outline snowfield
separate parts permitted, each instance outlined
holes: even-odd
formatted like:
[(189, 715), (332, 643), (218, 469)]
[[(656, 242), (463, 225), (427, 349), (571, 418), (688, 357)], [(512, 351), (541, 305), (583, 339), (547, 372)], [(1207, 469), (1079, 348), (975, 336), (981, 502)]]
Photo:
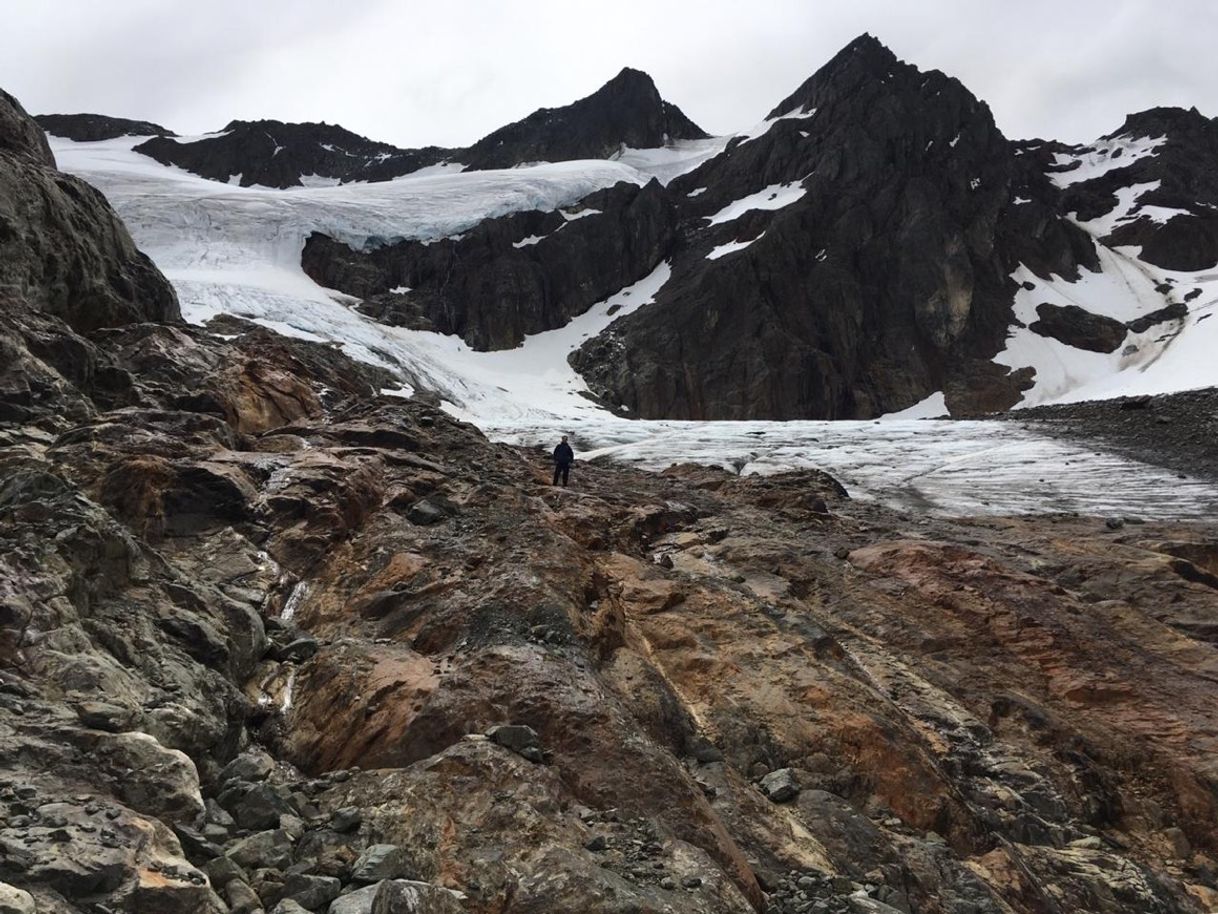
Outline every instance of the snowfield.
[[(354, 311), (352, 298), (314, 283), (299, 266), (308, 234), (319, 231), (358, 247), (399, 239), (433, 240), (458, 235), (483, 219), (523, 210), (562, 211), (568, 219), (596, 215), (572, 206), (589, 193), (624, 180), (641, 185), (655, 177), (666, 180), (717, 153), (720, 141), (700, 141), (659, 150), (625, 150), (617, 161), (579, 161), (482, 172), (434, 170), (389, 182), (281, 190), (214, 183), (132, 152), (136, 138), (82, 144), (50, 138), (59, 166), (101, 188), (127, 224), (137, 243), (176, 286), (186, 320), (201, 324), (218, 314), (234, 314), (294, 337), (339, 343), (350, 356), (394, 371), (402, 384), (386, 392), (406, 396), (424, 388), (441, 394), (448, 412), (481, 426), (492, 438), (527, 445), (552, 444), (560, 432), (571, 433), (582, 458), (624, 459), (652, 469), (690, 460), (757, 474), (813, 466), (830, 471), (858, 497), (877, 498), (914, 509), (954, 514), (1059, 511), (1168, 517), (1202, 516), (1218, 510), (1218, 493), (1211, 486), (1041, 437), (1017, 424), (914, 420), (944, 414), (942, 393), (882, 422), (688, 422), (636, 421), (615, 416), (589, 400), (585, 382), (567, 363), (569, 353), (625, 315), (651, 302), (671, 275), (667, 263), (558, 329), (529, 337), (514, 351), (474, 352), (456, 337), (383, 325)], [(1124, 384), (1131, 377), (1147, 385), (1186, 387), (1213, 373), (1215, 337), (1174, 346), (1146, 341), (1146, 351), (1131, 358), (1056, 351), (1041, 338), (1016, 330), (1005, 354), (1008, 364), (1034, 364), (1042, 374), (1034, 403)], [(1040, 301), (1087, 301), (1089, 309), (1123, 318), (1160, 307), (1144, 291), (1168, 277), (1142, 271), (1127, 252), (1123, 260), (1089, 283), (1042, 282), (1018, 302), (1020, 320)], [(710, 219), (714, 225), (753, 209), (780, 209), (805, 193), (796, 183), (769, 187), (732, 204)], [(1197, 318), (1216, 304), (1211, 293), (1192, 303)], [(752, 242), (734, 242), (711, 253), (722, 257)], [(1135, 474), (1139, 485), (1128, 490), (1120, 483)], [(1218, 280), (1212, 277), (1187, 277), (1188, 283)]]

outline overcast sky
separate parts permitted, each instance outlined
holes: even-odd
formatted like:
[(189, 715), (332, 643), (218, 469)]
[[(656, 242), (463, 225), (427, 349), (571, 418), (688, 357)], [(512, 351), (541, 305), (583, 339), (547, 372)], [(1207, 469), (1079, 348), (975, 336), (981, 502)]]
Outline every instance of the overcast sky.
[(1218, 2), (1214, 0), (651, 0), (425, 0), (0, 0), (0, 84), (34, 113), (90, 111), (154, 121), (187, 135), (217, 129), (233, 118), (328, 121), (395, 145), (465, 145), (541, 106), (559, 106), (591, 92), (626, 65), (650, 72), (663, 94), (710, 133), (728, 133), (753, 124), (857, 34), (869, 30), (908, 62), (954, 74), (989, 105), (1009, 138), (1040, 136), (1084, 142), (1117, 128), (1127, 113), (1156, 105), (1194, 105), (1210, 116), (1218, 115)]

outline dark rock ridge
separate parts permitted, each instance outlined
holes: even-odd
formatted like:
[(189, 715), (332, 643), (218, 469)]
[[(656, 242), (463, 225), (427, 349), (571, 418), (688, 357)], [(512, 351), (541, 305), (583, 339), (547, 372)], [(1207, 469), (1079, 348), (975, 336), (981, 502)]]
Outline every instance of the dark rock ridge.
[[(392, 379), (322, 344), (284, 338), (230, 318), (208, 328), (155, 321), (80, 331), (27, 298), (46, 296), (32, 284), (0, 301), (0, 905), (52, 914), (364, 914), (368, 912), (774, 914), (1040, 914), (1054, 910), (1199, 914), (1218, 903), (1218, 809), (1213, 784), (1218, 529), (1212, 523), (1121, 526), (1081, 517), (970, 519), (917, 518), (851, 499), (816, 470), (760, 478), (689, 466), (654, 475), (619, 466), (577, 465), (577, 492), (547, 486), (545, 453), (497, 445), (428, 404), (377, 395)], [(82, 220), (75, 229), (101, 251), (108, 226)], [(29, 218), (67, 221), (59, 197)], [(51, 166), (36, 163), (24, 177), (38, 187)]]
[(26, 305), (58, 316), (79, 331), (146, 320), (173, 320), (179, 317), (177, 301), (171, 286), (134, 243), (102, 194), (85, 182), (57, 171), (43, 132), (11, 96), (0, 94), (0, 296), (21, 300)]
[(507, 168), (528, 162), (607, 158), (625, 146), (635, 148), (656, 148), (674, 140), (707, 138), (707, 134), (691, 121), (674, 105), (662, 99), (651, 77), (641, 71), (626, 68), (593, 94), (561, 108), (538, 110), (521, 120), (500, 128), (454, 157), (472, 169)]
[(300, 186), (302, 177), (315, 176), (346, 182), (390, 180), (442, 162), (460, 163), (471, 169), (508, 168), (528, 162), (610, 157), (624, 146), (646, 148), (661, 146), (670, 140), (707, 137), (676, 106), (662, 99), (650, 77), (636, 70), (626, 69), (595, 93), (562, 108), (540, 110), (493, 133), (466, 149), (437, 148), (403, 149), (367, 139), (335, 125), (272, 121), (233, 121), (217, 136), (182, 142), (160, 136), (139, 145), (135, 150), (166, 164), (173, 164), (211, 180), (227, 181), (239, 174), (241, 186), (260, 185), (281, 188)]
[[(1019, 263), (1068, 276), (1097, 264), (1090, 239), (1054, 211), (1055, 192), (1045, 178), (1023, 164), (994, 124), (989, 110), (954, 79), (904, 64), (870, 35), (857, 39), (773, 110), (770, 130), (752, 141), (732, 141), (726, 152), (673, 181), (669, 189), (680, 202), (688, 242), (656, 304), (624, 319), (576, 353), (572, 361), (608, 402), (627, 404), (636, 415), (721, 419), (873, 416), (909, 405), (939, 389), (949, 390), (949, 405), (956, 414), (1006, 408), (1018, 400), (1025, 381), (982, 366), (1001, 348), (1010, 322), (1014, 287), (1008, 276)], [(715, 225), (710, 220), (732, 202), (777, 186), (800, 198), (776, 210), (756, 209)], [(753, 239), (749, 247), (711, 261), (705, 256), (717, 245)], [(1015, 207), (1011, 200), (1020, 193), (1033, 202)]]
[(565, 211), (519, 213), (485, 221), (458, 238), (432, 242), (406, 241), (361, 252), (317, 233), (308, 239), (303, 256), (304, 270), (319, 283), (363, 298), (362, 310), (384, 322), (459, 335), (477, 349), (513, 348), (527, 335), (557, 327), (656, 268), (676, 244), (676, 207), (657, 181), (641, 188), (626, 182), (596, 193)]
[(302, 178), (314, 176), (343, 182), (388, 180), (446, 160), (453, 151), (437, 147), (402, 149), (362, 137), (339, 126), (322, 123), (285, 123), (273, 120), (245, 121), (232, 121), (217, 135), (187, 142), (158, 136), (141, 144), (134, 149), (164, 164), (173, 164), (206, 178), (226, 182), (238, 175), (240, 186), (260, 185), (279, 188), (302, 186)]
[(14, 97), (0, 90), (0, 153), (38, 165), (54, 167), (55, 161), (44, 133), (28, 115)]
[(174, 137), (175, 133), (155, 123), (88, 113), (73, 114), (54, 114), (38, 115), (34, 119), (47, 133), (79, 142), (91, 142), (113, 139), (124, 136), (157, 136)]
[[(723, 152), (651, 195), (666, 197), (662, 232), (655, 223), (633, 228), (625, 216), (568, 225), (560, 234), (557, 214), (521, 213), (428, 246), (412, 242), (358, 252), (316, 235), (304, 254), (307, 271), (322, 283), (364, 298), (363, 309), (381, 320), (461, 334), (475, 348), (515, 346), (522, 334), (557, 326), (610, 289), (632, 284), (654, 267), (654, 256), (671, 262), (671, 277), (652, 304), (586, 342), (571, 361), (606, 404), (626, 406), (635, 416), (708, 419), (870, 417), (906, 407), (941, 389), (954, 416), (1002, 411), (1019, 402), (1036, 377), (993, 362), (1014, 324), (1015, 283), (1009, 277), (1019, 267), (1071, 282), (1101, 268), (1100, 245), (1141, 244), (1148, 263), (1191, 269), (1210, 262), (1211, 221), (1218, 212), (1213, 123), (1193, 110), (1157, 109), (1134, 116), (1109, 140), (1087, 148), (1040, 141), (1010, 142), (998, 130), (987, 107), (962, 85), (938, 71), (921, 72), (864, 34), (771, 110), (767, 130), (754, 138), (734, 137)], [(1127, 326), (1081, 310), (1051, 311), (1035, 327), (1069, 345), (1112, 352)], [(1155, 187), (1138, 200), (1186, 214), (1157, 222), (1148, 216), (1121, 224), (1106, 238), (1095, 238), (1085, 222), (1112, 210), (1117, 190), (1139, 182)], [(1153, 154), (1062, 189), (1051, 178), (1080, 166), (1069, 161), (1132, 141), (1162, 137)], [(1186, 318), (1197, 291), (1160, 285), (1163, 305), (1128, 325), (1129, 331)], [(510, 145), (507, 138), (536, 123), (560, 122), (556, 112), (541, 112), (503, 134), (512, 154), (483, 166), (553, 156)], [(609, 248), (617, 262), (591, 263), (579, 238), (605, 244), (603, 231), (626, 234)], [(583, 270), (590, 278), (573, 297), (571, 276)], [(560, 111), (569, 119), (603, 92)], [(647, 257), (622, 257), (647, 237)], [(639, 74), (619, 77), (623, 92), (638, 84)]]

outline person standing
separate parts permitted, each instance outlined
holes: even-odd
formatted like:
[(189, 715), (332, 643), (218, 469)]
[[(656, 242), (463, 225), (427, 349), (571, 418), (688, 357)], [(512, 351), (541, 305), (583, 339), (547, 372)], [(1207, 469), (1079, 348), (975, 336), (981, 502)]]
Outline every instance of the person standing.
[(574, 460), (574, 453), (568, 442), (568, 436), (564, 435), (553, 452), (554, 468), (553, 485), (559, 485), (560, 476), (563, 487), (567, 487), (570, 467)]

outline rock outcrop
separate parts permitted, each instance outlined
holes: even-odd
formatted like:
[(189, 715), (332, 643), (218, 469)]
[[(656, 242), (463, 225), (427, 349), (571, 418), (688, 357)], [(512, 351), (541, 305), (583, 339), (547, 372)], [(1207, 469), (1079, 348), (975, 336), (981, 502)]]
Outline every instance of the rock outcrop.
[(58, 171), (42, 131), (11, 96), (0, 94), (0, 295), (60, 317), (80, 331), (146, 320), (163, 321), (179, 318), (177, 299), (169, 283), (135, 246), (128, 233), (100, 192), (81, 180)]
[[(858, 912), (1037, 914), (1053, 910), (1198, 914), (1218, 904), (1218, 802), (1215, 798), (1214, 523), (1113, 525), (1087, 516), (946, 520), (853, 501), (830, 477), (812, 470), (762, 478), (682, 465), (659, 475), (611, 464), (577, 463), (572, 490), (548, 486), (546, 452), (496, 445), (428, 403), (378, 395), (392, 379), (327, 345), (286, 338), (231, 319), (203, 328), (161, 321), (106, 327), (74, 311), (75, 324), (44, 308), (33, 283), (2, 303), (0, 374), (0, 900), (18, 910), (128, 914), (435, 912), (671, 911), (675, 914)], [(37, 186), (56, 173), (35, 162), (22, 174)], [(87, 220), (75, 226), (83, 242), (110, 229)]]
[[(675, 140), (705, 138), (706, 134), (672, 104), (662, 99), (648, 74), (627, 68), (591, 95), (562, 108), (538, 110), (522, 120), (500, 128), (466, 149), (435, 148), (403, 149), (367, 139), (335, 125), (273, 121), (232, 121), (216, 135), (190, 140), (176, 140), (166, 131), (137, 146), (135, 150), (166, 164), (173, 164), (211, 180), (284, 188), (323, 178), (337, 183), (390, 180), (442, 162), (471, 169), (509, 168), (532, 162), (608, 157), (626, 148), (655, 148)], [(82, 126), (55, 124), (56, 129), (82, 133)]]
[[(1089, 146), (1064, 146), (1056, 143), (1041, 148), (1041, 154), (1055, 153), (1058, 157), (1046, 164), (1068, 179), (1083, 157), (1109, 155), (1109, 167), (1095, 177), (1070, 182), (1063, 193), (1062, 207), (1086, 220), (1111, 212), (1120, 205), (1119, 190), (1137, 187), (1141, 191), (1126, 204), (1130, 208), (1103, 239), (1111, 245), (1140, 246), (1143, 261), (1169, 270), (1188, 271), (1206, 270), (1218, 264), (1218, 149), (1218, 120), (1206, 117), (1195, 109), (1157, 108), (1130, 115), (1119, 129)], [(1153, 155), (1138, 155), (1127, 151), (1129, 140), (1152, 145)]]
[(707, 134), (682, 113), (680, 109), (662, 98), (650, 76), (638, 70), (627, 68), (591, 95), (563, 107), (539, 109), (523, 119), (498, 129), (466, 149), (456, 153), (454, 158), (472, 169), (507, 168), (530, 162), (606, 158), (626, 148), (656, 148), (678, 140), (707, 138)]
[(1078, 349), (1096, 352), (1110, 353), (1119, 350), (1129, 331), (1125, 324), (1114, 319), (1093, 314), (1076, 305), (1059, 306), (1044, 302), (1037, 309), (1038, 320), (1029, 325), (1029, 329), (1040, 335), (1052, 338)]
[[(655, 306), (630, 315), (579, 351), (572, 361), (607, 402), (625, 403), (636, 415), (715, 419), (873, 416), (907, 406), (954, 382), (969, 382), (972, 362), (986, 361), (1003, 347), (1015, 285), (1008, 277), (1020, 261), (1071, 274), (1095, 261), (1088, 237), (1045, 206), (1012, 207), (1012, 197), (1038, 178), (1023, 167), (984, 106), (954, 79), (904, 64), (872, 37), (855, 40), (773, 111), (762, 135), (730, 142), (725, 152), (669, 185), (681, 203), (690, 242)], [(1042, 175), (1039, 189), (1052, 193)], [(740, 248), (722, 255), (725, 244)]]
[(459, 335), (476, 349), (500, 349), (516, 347), (525, 335), (553, 329), (651, 272), (678, 244), (676, 208), (664, 188), (654, 181), (641, 188), (624, 182), (583, 199), (578, 206), (551, 212), (530, 211), (484, 221), (459, 237), (432, 242), (406, 241), (361, 252), (317, 233), (307, 241), (302, 260), (306, 272), (321, 285), (361, 297), (363, 310), (383, 322)]
[(279, 188), (295, 187), (317, 179), (334, 183), (389, 180), (447, 160), (454, 151), (442, 148), (404, 149), (370, 140), (336, 125), (321, 123), (285, 123), (273, 120), (247, 121), (232, 121), (216, 135), (183, 141), (160, 135), (141, 144), (134, 149), (162, 163), (175, 165), (206, 178), (248, 186), (257, 185)]
[(170, 137), (177, 136), (174, 132), (155, 123), (88, 113), (74, 114), (49, 114), (36, 116), (34, 120), (49, 134), (79, 142), (95, 142), (127, 136)]

